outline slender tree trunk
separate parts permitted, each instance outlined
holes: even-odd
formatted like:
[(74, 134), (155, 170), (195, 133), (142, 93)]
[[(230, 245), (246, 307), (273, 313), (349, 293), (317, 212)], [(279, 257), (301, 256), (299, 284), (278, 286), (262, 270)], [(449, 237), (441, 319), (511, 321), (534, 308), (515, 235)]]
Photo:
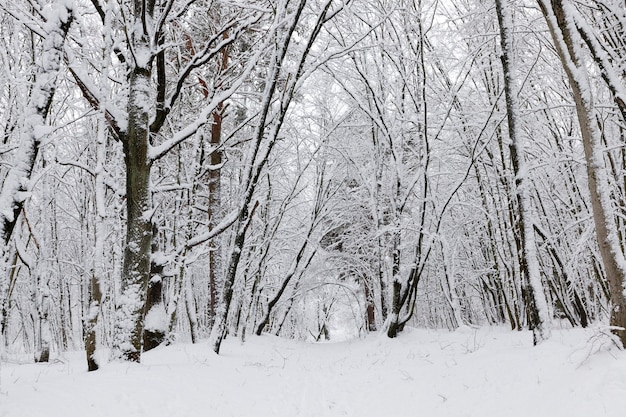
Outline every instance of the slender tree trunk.
[[(419, 155), (417, 164), (423, 172), (421, 176), (421, 189), (420, 202), (418, 208), (417, 240), (414, 247), (413, 263), (411, 267), (406, 280), (402, 280), (402, 273), (399, 267), (401, 235), (401, 227), (400, 220), (404, 213), (403, 193), (407, 190), (402, 190), (403, 178), (398, 174), (404, 161), (402, 157), (394, 157), (396, 166), (394, 208), (395, 212), (396, 230), (393, 238), (392, 265), (392, 300), (391, 313), (388, 318), (387, 337), (393, 338), (403, 331), (405, 325), (414, 315), (418, 287), (426, 262), (430, 255), (432, 248), (432, 244), (427, 246), (425, 242), (429, 204), (430, 182), (428, 173), (430, 164), (429, 117), (427, 94), (427, 75), (425, 63), (425, 42), (426, 36), (422, 20), (424, 11), (422, 2), (409, 3), (411, 10), (418, 22), (411, 22), (410, 31), (416, 30), (418, 42), (413, 48), (409, 59), (417, 61), (415, 87), (417, 92), (410, 105), (416, 113), (420, 115), (417, 132), (411, 134), (419, 135), (419, 148), (414, 149)], [(401, 144), (394, 153), (399, 151), (405, 145)], [(438, 233), (439, 221), (435, 233)], [(406, 25), (403, 30), (409, 29)], [(405, 20), (404, 25), (409, 24)]]
[(106, 161), (106, 129), (103, 115), (98, 124), (96, 147), (95, 192), (95, 240), (93, 256), (93, 262), (87, 290), (88, 305), (83, 320), (84, 341), (87, 359), (88, 371), (96, 371), (99, 367), (95, 355), (97, 346), (96, 327), (100, 313), (102, 296), (101, 281), (104, 275), (104, 268), (105, 258), (104, 247), (106, 236), (105, 226), (106, 214), (105, 199), (104, 168)]
[(88, 308), (84, 320), (84, 343), (88, 368), (88, 371), (94, 371), (99, 369), (99, 364), (97, 363), (96, 352), (97, 345), (96, 326), (98, 320), (101, 300), (102, 296), (99, 278), (95, 269), (90, 279)]
[[(208, 176), (208, 187), (209, 191), (208, 202), (208, 230), (212, 230), (218, 224), (222, 206), (221, 195), (221, 178), (222, 152), (221, 144), (222, 128), (224, 113), (224, 103), (220, 102), (213, 113), (213, 123), (211, 127), (210, 145), (211, 143), (210, 166)], [(223, 241), (222, 236), (216, 236), (209, 243), (209, 328), (213, 326), (218, 300), (218, 292), (217, 287), (218, 275), (222, 270), (222, 245), (219, 243)], [(225, 47), (222, 51), (219, 64), (221, 72), (226, 72), (228, 65), (229, 55), (228, 51)], [(227, 39), (227, 31), (223, 35), (223, 39)]]
[(500, 30), (500, 35), (502, 51), (502, 64), (504, 76), (504, 85), (506, 101), (508, 127), (510, 142), (510, 153), (515, 179), (515, 189), (518, 205), (518, 213), (521, 241), (523, 286), (527, 297), (525, 297), (529, 325), (533, 332), (534, 344), (538, 344), (550, 337), (550, 320), (548, 307), (542, 284), (537, 256), (532, 214), (532, 203), (529, 189), (530, 183), (526, 166), (521, 131), (518, 126), (519, 107), (514, 79), (513, 44), (512, 36), (513, 24), (511, 20), (511, 12), (512, 4), (507, 0), (496, 0), (496, 8)]
[(366, 307), (366, 315), (367, 331), (373, 332), (377, 330), (376, 322), (375, 317), (375, 301), (373, 292), (370, 288), (371, 284), (371, 279), (363, 275), (362, 279), (362, 283), (364, 291), (364, 295)]
[(48, 362), (50, 357), (51, 339), (52, 338), (50, 322), (50, 301), (49, 280), (49, 276), (43, 276), (38, 272), (34, 272), (37, 274), (35, 290), (37, 317), (37, 330), (35, 336), (35, 352), (34, 356), (35, 362)]
[[(211, 146), (210, 163), (208, 183), (209, 196), (208, 197), (208, 230), (212, 230), (218, 223), (221, 210), (221, 167), (222, 161), (221, 138), (223, 111), (223, 103), (220, 103), (213, 115), (213, 123), (211, 127), (211, 138), (210, 142)], [(217, 288), (218, 274), (222, 271), (221, 253), (222, 255), (221, 236), (217, 236), (209, 242), (209, 327), (213, 325), (216, 313), (216, 309), (218, 301), (218, 292)]]
[(214, 351), (219, 354), (222, 341), (226, 335), (228, 314), (232, 301), (234, 284), (239, 263), (248, 228), (258, 203), (257, 201), (253, 208), (249, 209), (247, 205), (241, 211), (238, 217), (237, 225), (237, 229), (231, 253), (231, 257), (228, 270), (225, 279), (223, 294), (223, 311), (217, 316), (211, 332), (211, 342)]
[[(564, 281), (564, 288), (562, 292), (566, 294), (569, 303), (573, 302), (573, 308), (576, 315), (576, 321), (584, 328), (588, 327), (589, 321), (587, 311), (577, 288), (569, 275), (562, 259), (558, 252), (547, 238), (545, 234), (535, 224), (535, 229), (537, 233), (543, 240), (555, 264), (555, 281)], [(555, 288), (555, 293), (557, 292)]]
[(196, 307), (191, 280), (187, 277), (184, 281), (185, 304), (186, 310), (187, 315), (190, 328), (191, 342), (193, 343), (197, 343), (199, 339), (198, 330), (198, 320), (196, 311)]
[[(307, 248), (309, 239), (312, 232), (313, 226), (311, 226), (310, 230), (302, 244), (299, 251), (294, 260), (290, 269), (286, 275), (280, 287), (272, 299), (268, 303), (267, 309), (264, 318), (258, 326), (256, 332), (257, 335), (261, 335), (266, 326), (270, 323), (271, 312), (281, 298), (294, 276), (300, 276), (302, 271), (298, 271), (303, 256)], [(310, 264), (315, 254), (315, 250), (308, 255), (303, 270)]]
[(445, 298), (450, 308), (452, 325), (453, 329), (457, 328), (464, 325), (459, 298), (456, 287), (456, 281), (453, 266), (447, 262), (449, 262), (446, 254), (446, 246), (442, 241), (441, 248), (443, 269), (444, 275), (444, 279), (440, 280), (440, 285)]
[(0, 300), (2, 303), (0, 307), (3, 311), (0, 311), (0, 344), (0, 351), (9, 344), (5, 338), (9, 321), (9, 313), (12, 307), (12, 292), (15, 287), (20, 268), (18, 265), (19, 256), (15, 250), (13, 250), (9, 257), (12, 260), (8, 266), (8, 283), (6, 293)]
[(170, 301), (167, 306), (168, 324), (168, 337), (167, 335), (168, 342), (174, 340), (176, 326), (178, 318), (178, 312), (183, 294), (185, 284), (184, 280), (188, 279), (186, 276), (186, 270), (185, 257), (187, 253), (186, 250), (181, 253), (181, 259), (178, 264), (178, 274), (174, 277), (173, 288), (171, 292)]

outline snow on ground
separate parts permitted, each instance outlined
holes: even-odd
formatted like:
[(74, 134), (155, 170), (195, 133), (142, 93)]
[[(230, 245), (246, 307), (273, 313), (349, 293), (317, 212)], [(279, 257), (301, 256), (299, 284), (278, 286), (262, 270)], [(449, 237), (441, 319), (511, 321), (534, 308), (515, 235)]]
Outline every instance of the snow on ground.
[(416, 416), (485, 417), (498, 416), (577, 417), (623, 416), (626, 399), (626, 352), (612, 348), (607, 337), (598, 337), (599, 330), (554, 330), (551, 340), (533, 348), (530, 332), (512, 332), (503, 328), (484, 328), (476, 330), (466, 328), (455, 332), (409, 329), (397, 339), (391, 340), (379, 335), (340, 343), (308, 344), (267, 336), (252, 338), (244, 344), (233, 338), (225, 340), (220, 357), (213, 354), (207, 344), (183, 344), (159, 348), (144, 355), (142, 364), (108, 363), (100, 371), (87, 373), (82, 353), (74, 353), (50, 364), (2, 364), (0, 386), (0, 417), (93, 417), (104, 416), (127, 417), (245, 416), (266, 417), (327, 416), (389, 417)]

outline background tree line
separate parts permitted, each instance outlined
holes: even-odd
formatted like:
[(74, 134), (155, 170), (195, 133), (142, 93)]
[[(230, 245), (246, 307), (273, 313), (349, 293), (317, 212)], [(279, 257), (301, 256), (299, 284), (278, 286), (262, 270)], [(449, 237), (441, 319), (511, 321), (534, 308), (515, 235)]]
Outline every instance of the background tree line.
[(379, 330), (394, 338), (407, 325), (455, 328), (466, 325), (507, 324), (513, 329), (532, 328), (536, 344), (550, 337), (550, 326), (558, 320), (582, 327), (608, 318), (615, 336), (626, 343), (626, 263), (624, 252), (626, 225), (626, 10), (621, 0), (593, 1), (585, 5), (567, 0), (487, 0), (421, 1), (302, 0), (248, 1), (206, 0), (60, 1), (10, 0), (0, 5), (0, 21), (4, 35), (0, 52), (0, 174), (3, 180), (0, 196), (0, 320), (3, 352), (34, 352), (36, 360), (47, 361), (51, 352), (85, 347), (90, 371), (97, 369), (96, 346), (110, 347), (115, 357), (139, 362), (141, 353), (162, 343), (209, 338), (216, 353), (227, 335), (240, 337), (267, 332), (308, 340), (353, 336)]

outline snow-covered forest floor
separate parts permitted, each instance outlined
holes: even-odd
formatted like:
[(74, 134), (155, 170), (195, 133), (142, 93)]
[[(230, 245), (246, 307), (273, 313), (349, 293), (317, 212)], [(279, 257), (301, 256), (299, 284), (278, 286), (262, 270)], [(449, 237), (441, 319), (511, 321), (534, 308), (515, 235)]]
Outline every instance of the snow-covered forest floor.
[(252, 337), (243, 345), (235, 338), (226, 339), (220, 356), (215, 355), (206, 343), (182, 344), (159, 348), (144, 355), (142, 364), (110, 363), (97, 372), (87, 373), (83, 353), (65, 354), (48, 364), (1, 363), (0, 417), (138, 416), (163, 417), (188, 416), (286, 416), (429, 416), (527, 416), (558, 417), (623, 415), (626, 393), (626, 351), (618, 351), (598, 329), (554, 330), (551, 340), (533, 348), (531, 333), (490, 327), (476, 330), (465, 328), (455, 332), (409, 329), (394, 341), (377, 334), (364, 339), (333, 343), (307, 344), (269, 336)]

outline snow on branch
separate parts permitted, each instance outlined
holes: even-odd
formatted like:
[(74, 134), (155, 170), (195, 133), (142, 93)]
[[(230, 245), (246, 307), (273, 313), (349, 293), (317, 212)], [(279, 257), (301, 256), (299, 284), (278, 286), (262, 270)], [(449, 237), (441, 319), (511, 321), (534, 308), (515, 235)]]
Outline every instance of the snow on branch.
[(222, 103), (236, 92), (241, 86), (255, 67), (261, 55), (266, 52), (266, 48), (271, 40), (271, 36), (267, 36), (263, 44), (259, 47), (239, 78), (227, 89), (213, 97), (211, 101), (194, 121), (176, 133), (171, 138), (156, 146), (150, 146), (148, 153), (148, 157), (149, 161), (153, 162), (163, 157), (172, 149), (196, 133), (201, 128), (209, 122), (209, 118), (218, 107), (220, 103)]
[(564, 3), (564, 8), (570, 13), (577, 29), (581, 37), (589, 49), (593, 58), (601, 72), (601, 75), (612, 94), (615, 102), (621, 113), (625, 121), (626, 119), (626, 91), (618, 73), (615, 70), (614, 66), (611, 62), (612, 60), (591, 27), (587, 23), (580, 14), (576, 8)]
[[(191, 60), (181, 72), (176, 82), (174, 89), (166, 103), (160, 103), (157, 106), (157, 112), (150, 126), (151, 133), (157, 133), (164, 123), (167, 116), (171, 111), (183, 88), (185, 82), (194, 70), (204, 65), (213, 59), (227, 47), (237, 40), (244, 31), (252, 25), (260, 20), (261, 14), (256, 14), (242, 21), (240, 17), (231, 20), (208, 40), (204, 48), (193, 56)], [(230, 36), (224, 36), (235, 27), (235, 32)], [(160, 88), (165, 88), (163, 84)]]
[(47, 133), (45, 126), (45, 120), (49, 111), (57, 85), (57, 78), (62, 60), (63, 46), (73, 18), (73, 11), (71, 3), (66, 1), (60, 1), (44, 10), (45, 28), (46, 34), (35, 78), (35, 82), (25, 110), (24, 121), (19, 147), (13, 165), (4, 181), (0, 195), (0, 238), (5, 245), (11, 237), (18, 216), (29, 193), (29, 184), (43, 135)]
[(71, 58), (70, 50), (66, 48), (64, 59), (69, 71), (84, 97), (94, 110), (102, 111), (108, 126), (115, 140), (120, 141), (124, 141), (127, 122), (120, 112), (102, 104), (103, 100), (98, 96), (94, 87), (89, 85), (86, 80), (90, 79), (74, 64), (75, 61)]
[(235, 223), (239, 215), (240, 210), (234, 210), (227, 215), (213, 228), (209, 231), (190, 240), (185, 244), (185, 248), (189, 249), (199, 245), (206, 242), (222, 233)]

